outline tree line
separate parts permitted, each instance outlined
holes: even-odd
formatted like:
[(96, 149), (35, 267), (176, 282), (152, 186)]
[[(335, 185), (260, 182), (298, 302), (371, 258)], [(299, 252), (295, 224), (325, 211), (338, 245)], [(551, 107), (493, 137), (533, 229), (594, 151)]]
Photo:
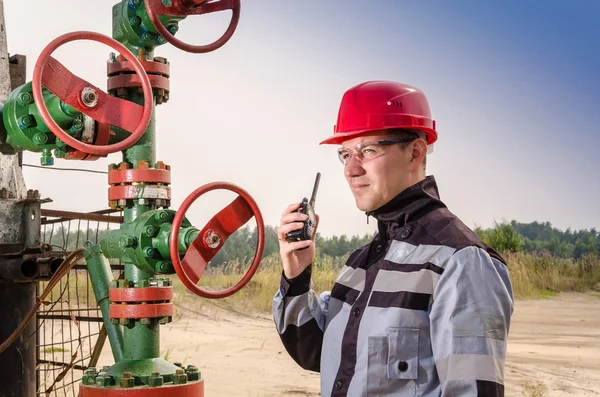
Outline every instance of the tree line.
[(548, 254), (554, 257), (570, 259), (579, 259), (588, 255), (597, 256), (600, 245), (600, 233), (594, 228), (573, 231), (569, 228), (563, 231), (552, 226), (550, 222), (540, 222), (522, 223), (512, 220), (511, 222), (495, 223), (493, 227), (486, 229), (476, 228), (475, 230), (485, 242), (499, 251), (520, 252), (539, 254)]
[[(547, 254), (559, 258), (579, 259), (588, 255), (597, 255), (600, 244), (600, 234), (595, 228), (574, 231), (570, 229), (563, 231), (552, 226), (550, 222), (540, 222), (522, 223), (514, 220), (509, 222), (495, 223), (492, 227), (484, 229), (478, 226), (474, 229), (484, 242), (501, 252), (519, 252), (541, 254)], [(349, 236), (345, 235), (326, 237), (317, 234), (316, 243), (316, 261), (324, 261), (331, 260), (338, 265), (354, 250), (368, 243), (375, 234), (370, 234)], [(244, 262), (250, 261), (254, 255), (258, 237), (257, 228), (245, 226), (230, 236), (211, 262), (215, 265), (234, 260)], [(51, 230), (42, 231), (42, 241), (71, 250), (80, 247), (88, 240), (95, 242), (101, 240), (106, 231), (93, 228), (85, 230), (66, 229), (61, 226), (57, 226)], [(265, 225), (265, 243), (263, 257), (279, 254), (279, 245), (276, 226)]]

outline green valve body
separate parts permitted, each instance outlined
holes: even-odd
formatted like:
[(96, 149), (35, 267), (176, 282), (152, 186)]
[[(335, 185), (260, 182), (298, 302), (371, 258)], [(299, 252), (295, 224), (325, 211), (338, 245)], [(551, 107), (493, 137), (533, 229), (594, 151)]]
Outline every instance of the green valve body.
[[(113, 6), (113, 38), (125, 45), (131, 50), (143, 48), (147, 51), (151, 51), (156, 47), (166, 42), (158, 32), (157, 32), (147, 14), (145, 4), (143, 0), (125, 0)], [(160, 16), (159, 19), (173, 35), (178, 31), (178, 22), (186, 18), (184, 17)]]
[[(43, 152), (42, 165), (52, 165), (53, 161), (51, 151), (53, 150), (56, 157), (63, 158), (70, 149), (67, 145), (55, 136), (44, 123), (35, 105), (32, 92), (32, 83), (28, 82), (12, 91), (2, 109), (2, 116), (3, 122), (0, 128), (0, 143), (10, 147), (16, 152), (26, 150), (34, 152)], [(81, 139), (84, 132), (86, 116), (60, 100), (49, 91), (43, 87), (44, 100), (51, 116), (63, 130), (72, 136)]]
[[(110, 258), (120, 258), (125, 264), (131, 264), (149, 275), (164, 274), (173, 274), (174, 271), (169, 252), (169, 241), (172, 222), (176, 212), (169, 209), (158, 209), (141, 213), (132, 222), (123, 224), (120, 229), (109, 231), (100, 243), (104, 254)], [(184, 218), (179, 236), (179, 251), (185, 253), (192, 242), (199, 233), (198, 229), (192, 227), (188, 220)]]

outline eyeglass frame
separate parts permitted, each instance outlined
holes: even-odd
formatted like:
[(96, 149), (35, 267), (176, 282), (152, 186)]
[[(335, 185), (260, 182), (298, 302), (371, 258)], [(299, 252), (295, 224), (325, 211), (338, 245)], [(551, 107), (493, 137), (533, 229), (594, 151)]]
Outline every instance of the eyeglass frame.
[[(337, 152), (338, 153), (338, 157), (340, 161), (345, 166), (350, 158), (350, 157), (354, 156), (354, 152), (359, 152), (361, 151), (356, 149), (360, 146), (365, 146), (376, 145), (387, 146), (399, 143), (409, 143), (421, 138), (419, 137), (406, 137), (402, 138), (390, 139), (385, 139), (372, 142), (360, 143), (351, 148), (352, 151), (349, 158), (345, 160), (341, 158), (341, 150), (349, 150), (350, 148), (339, 148)], [(383, 155), (383, 153), (378, 156), (366, 161), (372, 160)], [(364, 161), (359, 160), (359, 158), (355, 157), (359, 162), (363, 163)]]

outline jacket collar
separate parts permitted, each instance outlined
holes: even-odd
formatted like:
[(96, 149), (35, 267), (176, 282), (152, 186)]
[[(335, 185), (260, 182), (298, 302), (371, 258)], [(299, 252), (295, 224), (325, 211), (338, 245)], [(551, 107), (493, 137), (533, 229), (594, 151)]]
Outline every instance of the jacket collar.
[(439, 191), (434, 176), (430, 175), (421, 181), (407, 188), (381, 207), (375, 210), (366, 213), (367, 217), (372, 216), (378, 221), (380, 232), (386, 229), (384, 224), (395, 223), (401, 227), (408, 223), (416, 220), (433, 210), (445, 206), (439, 197)]

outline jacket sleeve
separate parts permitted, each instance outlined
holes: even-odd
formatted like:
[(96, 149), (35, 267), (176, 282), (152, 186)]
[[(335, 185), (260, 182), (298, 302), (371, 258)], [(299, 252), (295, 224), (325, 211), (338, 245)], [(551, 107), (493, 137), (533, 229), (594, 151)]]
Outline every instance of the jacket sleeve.
[(274, 297), (272, 307), (273, 316), (277, 330), (284, 346), (292, 358), (304, 369), (319, 372), (321, 351), (324, 330), (327, 302), (320, 302), (316, 294), (310, 287), (312, 264), (298, 276), (292, 279), (288, 279), (282, 274), (280, 286)]
[(485, 250), (478, 247), (468, 247), (454, 253), (447, 263), (434, 291), (430, 322), (430, 328), (433, 353), (440, 381), (442, 397), (453, 396), (504, 397), (504, 370), (510, 321), (514, 308), (513, 292), (506, 264), (499, 260), (490, 256)]

